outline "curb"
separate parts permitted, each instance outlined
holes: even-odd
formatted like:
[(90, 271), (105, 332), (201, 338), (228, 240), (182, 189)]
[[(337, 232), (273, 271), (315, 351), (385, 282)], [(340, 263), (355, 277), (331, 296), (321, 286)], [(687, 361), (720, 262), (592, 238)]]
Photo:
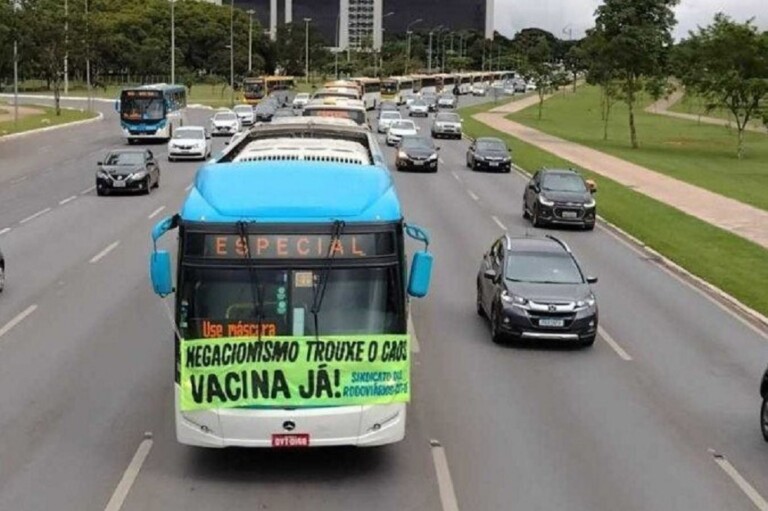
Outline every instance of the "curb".
[(7, 141), (45, 132), (81, 125), (102, 121), (104, 118), (104, 113), (98, 112), (96, 116), (92, 118), (60, 124), (52, 126), (25, 131), (23, 132), (0, 136), (0, 143)]
[[(695, 275), (649, 246), (645, 243), (604, 218), (598, 214), (597, 218), (602, 228), (625, 239), (639, 250), (648, 254), (661, 266), (674, 273), (681, 278), (685, 279), (697, 289), (722, 305), (728, 306), (737, 314), (754, 325), (764, 329), (768, 329), (768, 317), (753, 309), (718, 287)], [(531, 173), (513, 163), (512, 167), (525, 178), (533, 177)], [(464, 135), (467, 140), (474, 141), (472, 137)]]
[[(22, 99), (35, 99), (54, 100), (54, 96), (50, 95), (24, 94), (19, 94), (18, 97)], [(87, 102), (88, 98), (83, 96), (60, 96), (60, 100), (71, 101), (82, 101)], [(91, 100), (93, 102), (114, 103), (113, 99), (93, 97)], [(10, 93), (0, 93), (0, 98), (9, 99), (14, 98), (14, 95)]]

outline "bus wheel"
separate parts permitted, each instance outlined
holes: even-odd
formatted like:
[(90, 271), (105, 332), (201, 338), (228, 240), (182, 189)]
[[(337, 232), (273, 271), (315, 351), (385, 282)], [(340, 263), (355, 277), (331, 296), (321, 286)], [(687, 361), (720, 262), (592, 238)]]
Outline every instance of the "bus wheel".
[(128, 144), (130, 145), (134, 145), (135, 143), (135, 139), (131, 138), (128, 138)]

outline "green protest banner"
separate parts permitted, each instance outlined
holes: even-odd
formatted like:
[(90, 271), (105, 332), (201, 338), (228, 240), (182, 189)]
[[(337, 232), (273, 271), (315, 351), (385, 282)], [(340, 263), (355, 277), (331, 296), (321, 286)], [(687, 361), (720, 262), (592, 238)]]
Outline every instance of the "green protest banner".
[(260, 340), (252, 337), (232, 337), (186, 340), (181, 343), (181, 409), (186, 411), (219, 408), (229, 408), (258, 405), (262, 406), (297, 407), (387, 404), (410, 401), (410, 340), (408, 335), (386, 335), (314, 337), (264, 337)]

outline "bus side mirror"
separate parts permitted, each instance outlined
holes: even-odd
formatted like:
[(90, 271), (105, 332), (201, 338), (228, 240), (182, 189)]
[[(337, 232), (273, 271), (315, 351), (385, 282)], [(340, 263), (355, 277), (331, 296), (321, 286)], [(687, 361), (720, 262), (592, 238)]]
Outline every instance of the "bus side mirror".
[(420, 298), (425, 297), (428, 293), (430, 285), (433, 262), (433, 256), (430, 252), (424, 251), (419, 251), (414, 254), (411, 266), (408, 288), (408, 294), (413, 297)]
[(151, 253), (150, 258), (150, 275), (154, 292), (160, 296), (165, 297), (173, 292), (173, 285), (170, 253), (165, 250), (158, 250)]

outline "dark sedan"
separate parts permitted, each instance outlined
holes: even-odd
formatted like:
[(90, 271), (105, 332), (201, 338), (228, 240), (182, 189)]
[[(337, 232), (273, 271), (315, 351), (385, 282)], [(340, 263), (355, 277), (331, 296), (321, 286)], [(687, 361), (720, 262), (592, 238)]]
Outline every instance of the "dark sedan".
[(96, 175), (96, 187), (97, 195), (102, 196), (114, 192), (136, 192), (149, 194), (152, 188), (160, 187), (160, 168), (151, 151), (146, 149), (118, 149), (108, 153), (103, 161), (98, 162), (98, 169)]
[(430, 172), (438, 172), (438, 155), (439, 147), (435, 146), (431, 138), (422, 137), (406, 136), (399, 142), (396, 160), (396, 167), (398, 171), (409, 170), (414, 170)]
[(586, 277), (567, 245), (554, 237), (537, 238), (533, 237), (515, 238), (505, 235), (497, 240), (484, 255), (477, 277), (477, 294), (476, 301), (478, 314), (490, 320), (492, 341), (496, 343), (502, 342), (506, 339), (540, 341), (561, 341), (589, 347), (594, 343), (598, 328), (598, 311), (596, 299), (589, 285), (598, 282), (595, 277)]
[(2, 292), (4, 288), (5, 284), (5, 269), (6, 269), (4, 256), (1, 250), (0, 252), (0, 292)]
[(257, 105), (254, 109), (254, 113), (256, 122), (270, 122), (274, 116), (278, 108), (274, 101), (263, 101)]
[(421, 97), (423, 101), (427, 103), (428, 109), (431, 112), (435, 112), (437, 109), (437, 95), (433, 93), (422, 93)]
[(511, 172), (511, 158), (510, 151), (504, 142), (498, 138), (488, 137), (481, 137), (472, 142), (466, 154), (466, 165), (473, 170), (483, 170), (503, 172)]
[(764, 373), (760, 389), (762, 398), (762, 403), (760, 416), (761, 418), (761, 428), (763, 436), (766, 442), (768, 442), (768, 370), (767, 368), (765, 373)]
[(523, 218), (530, 218), (534, 227), (540, 227), (546, 225), (569, 225), (580, 226), (587, 230), (594, 229), (596, 217), (596, 202), (593, 195), (597, 191), (593, 184), (588, 184), (579, 174), (572, 170), (544, 169), (537, 172), (530, 181), (524, 193), (523, 202)]

